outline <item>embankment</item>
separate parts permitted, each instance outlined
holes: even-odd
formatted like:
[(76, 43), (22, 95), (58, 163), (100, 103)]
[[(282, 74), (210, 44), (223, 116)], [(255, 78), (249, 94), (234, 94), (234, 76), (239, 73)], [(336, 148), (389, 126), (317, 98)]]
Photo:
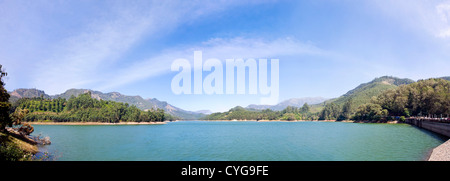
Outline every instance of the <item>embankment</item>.
[(440, 122), (437, 120), (428, 119), (416, 118), (408, 118), (410, 119), (406, 119), (405, 122), (430, 131), (443, 135), (447, 137), (450, 137), (450, 123), (444, 122)]
[(428, 160), (429, 161), (450, 161), (450, 140), (447, 140), (446, 142), (437, 147), (433, 149), (431, 154)]

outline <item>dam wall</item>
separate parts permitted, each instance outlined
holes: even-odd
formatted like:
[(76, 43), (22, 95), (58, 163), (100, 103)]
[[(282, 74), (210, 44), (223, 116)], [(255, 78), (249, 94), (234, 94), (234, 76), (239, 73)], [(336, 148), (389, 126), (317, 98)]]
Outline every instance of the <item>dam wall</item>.
[(443, 119), (429, 118), (409, 118), (405, 120), (406, 123), (414, 125), (418, 127), (443, 135), (447, 137), (450, 137), (450, 122), (448, 119), (448, 118)]

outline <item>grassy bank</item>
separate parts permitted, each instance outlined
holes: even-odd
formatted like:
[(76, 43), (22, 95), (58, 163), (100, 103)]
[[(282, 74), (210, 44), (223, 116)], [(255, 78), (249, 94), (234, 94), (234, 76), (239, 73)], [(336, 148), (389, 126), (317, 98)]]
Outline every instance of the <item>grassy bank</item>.
[(33, 155), (37, 153), (38, 149), (36, 145), (31, 144), (21, 140), (10, 135), (9, 134), (0, 132), (0, 161), (29, 161), (33, 160)]

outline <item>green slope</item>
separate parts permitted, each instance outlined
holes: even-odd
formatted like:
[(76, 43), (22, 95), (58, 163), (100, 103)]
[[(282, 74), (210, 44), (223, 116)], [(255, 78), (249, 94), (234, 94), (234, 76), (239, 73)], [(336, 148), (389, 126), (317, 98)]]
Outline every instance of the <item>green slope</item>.
[(355, 88), (349, 91), (345, 94), (335, 99), (328, 100), (324, 103), (312, 106), (314, 111), (320, 111), (326, 103), (334, 103), (337, 105), (343, 107), (344, 103), (351, 99), (352, 101), (352, 110), (356, 110), (360, 105), (367, 103), (371, 101), (372, 97), (376, 97), (385, 91), (390, 89), (394, 89), (399, 86), (413, 83), (416, 82), (410, 79), (405, 79), (389, 76), (385, 76), (377, 78), (369, 82), (361, 84)]
[(134, 105), (138, 108), (142, 110), (154, 109), (161, 108), (167, 113), (179, 118), (186, 119), (197, 119), (205, 115), (204, 114), (187, 111), (180, 108), (174, 106), (164, 101), (160, 101), (154, 98), (152, 99), (145, 99), (140, 96), (130, 96), (121, 94), (117, 92), (104, 93), (99, 91), (92, 90), (86, 89), (69, 89), (63, 93), (51, 96), (44, 93), (44, 91), (35, 89), (18, 89), (10, 93), (11, 96), (10, 101), (13, 102), (17, 101), (19, 98), (26, 97), (30, 98), (43, 96), (43, 98), (56, 98), (60, 97), (68, 100), (72, 95), (76, 97), (87, 92), (91, 92), (92, 98), (99, 100), (106, 100), (118, 102), (127, 103), (130, 105)]

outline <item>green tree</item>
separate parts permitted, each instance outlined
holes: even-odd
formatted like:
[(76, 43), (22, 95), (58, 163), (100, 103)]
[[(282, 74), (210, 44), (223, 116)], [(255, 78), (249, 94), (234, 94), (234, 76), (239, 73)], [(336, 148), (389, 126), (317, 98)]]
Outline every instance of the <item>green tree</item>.
[(7, 76), (7, 73), (2, 69), (2, 65), (0, 65), (0, 131), (2, 131), (6, 128), (5, 127), (12, 124), (12, 119), (11, 121), (9, 113), (11, 106), (11, 105), (9, 102), (10, 95), (9, 95), (7, 91), (4, 87), (5, 83), (3, 81), (3, 77)]
[(329, 103), (325, 105), (325, 106), (321, 112), (319, 116), (319, 119), (322, 120), (334, 120), (338, 118), (340, 114), (340, 110), (339, 106), (334, 103)]
[(156, 112), (157, 116), (157, 120), (155, 120), (161, 122), (164, 121), (164, 110), (159, 108), (157, 110), (157, 114)]
[(351, 116), (352, 112), (352, 100), (351, 98), (347, 100), (344, 104), (342, 108), (341, 114), (340, 115), (338, 119), (339, 120), (349, 120)]
[(293, 113), (286, 113), (286, 115), (285, 113), (281, 119), (283, 120), (287, 120), (289, 121), (296, 120), (297, 119), (295, 114)]
[(27, 109), (16, 108), (15, 112), (10, 115), (12, 116), (10, 116), (12, 120), (12, 125), (21, 125), (23, 120), (25, 117), (29, 112), (29, 110)]
[(308, 104), (307, 103), (303, 103), (305, 104), (301, 107), (301, 111), (299, 112), (304, 113), (308, 113), (310, 110), (310, 108)]
[(374, 120), (378, 121), (385, 118), (388, 114), (388, 112), (387, 110), (382, 108), (379, 104), (368, 103), (368, 104), (361, 105), (357, 110), (355, 115), (355, 119), (358, 120), (367, 120), (371, 121)]
[(422, 80), (405, 86), (401, 86), (396, 89), (387, 91), (382, 94), (378, 96), (375, 102), (376, 103), (382, 106), (382, 108), (388, 110), (390, 115), (395, 116), (403, 116), (426, 115), (439, 115), (443, 114), (448, 116), (450, 113), (450, 81), (442, 79), (429, 79), (427, 80)]

